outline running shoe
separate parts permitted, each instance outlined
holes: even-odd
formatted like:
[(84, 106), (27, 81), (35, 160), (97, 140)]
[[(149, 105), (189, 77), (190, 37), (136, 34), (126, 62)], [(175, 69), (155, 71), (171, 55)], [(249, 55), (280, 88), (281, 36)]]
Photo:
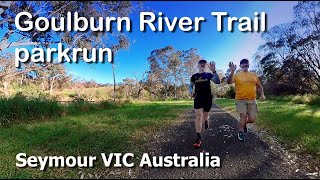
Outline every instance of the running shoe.
[(243, 131), (239, 131), (238, 135), (238, 139), (241, 141), (245, 141), (245, 133)]
[(244, 133), (247, 133), (248, 131), (246, 124), (244, 128)]
[(205, 120), (205, 128), (206, 130), (210, 127), (209, 126), (208, 120)]
[(193, 145), (194, 148), (200, 148), (201, 146), (201, 142), (202, 144), (201, 139), (202, 138), (197, 137), (195, 143)]

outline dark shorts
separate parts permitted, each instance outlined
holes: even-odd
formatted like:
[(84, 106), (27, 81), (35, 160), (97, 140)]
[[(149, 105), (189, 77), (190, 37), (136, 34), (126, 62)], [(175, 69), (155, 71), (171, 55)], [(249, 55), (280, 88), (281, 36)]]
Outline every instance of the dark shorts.
[(211, 110), (212, 104), (212, 96), (196, 96), (194, 100), (194, 109), (198, 109), (203, 108), (205, 112), (209, 112)]

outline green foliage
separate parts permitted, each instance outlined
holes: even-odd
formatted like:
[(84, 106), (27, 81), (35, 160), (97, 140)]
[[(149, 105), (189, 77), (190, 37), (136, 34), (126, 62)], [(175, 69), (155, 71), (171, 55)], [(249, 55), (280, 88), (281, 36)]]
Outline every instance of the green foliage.
[(318, 95), (307, 94), (303, 95), (299, 95), (279, 96), (269, 96), (266, 98), (273, 100), (279, 101), (283, 101), (290, 102), (296, 104), (301, 104), (313, 106), (319, 106), (320, 104), (320, 96)]
[(68, 115), (75, 115), (80, 114), (84, 112), (89, 112), (101, 110), (108, 109), (113, 109), (117, 107), (117, 105), (112, 102), (104, 101), (99, 102), (95, 103), (87, 102), (80, 100), (79, 101), (75, 101), (68, 104), (65, 108)]
[(304, 103), (308, 105), (320, 105), (320, 96), (316, 95), (308, 95), (303, 99), (305, 99)]
[(0, 114), (1, 112), (0, 121), (1, 125), (7, 125), (15, 123), (20, 123), (32, 121), (42, 121), (62, 116), (69, 115), (75, 115), (80, 114), (84, 112), (90, 112), (107, 109), (112, 109), (118, 106), (113, 103), (114, 102), (103, 101), (96, 103), (92, 103), (81, 100), (71, 102), (67, 104), (62, 104), (55, 100), (48, 99), (44, 98), (28, 98), (20, 94), (13, 97), (0, 99)]
[(63, 107), (57, 102), (52, 100), (44, 99), (36, 98), (38, 99), (28, 99), (24, 96), (20, 95), (16, 95), (16, 96), (9, 98), (4, 99), (0, 99), (0, 114), (1, 112), (0, 120), (1, 124), (10, 124), (16, 122), (26, 122), (30, 120), (44, 120), (50, 118), (57, 117), (61, 115), (63, 111)]
[(133, 100), (131, 99), (127, 99), (123, 102), (126, 104), (132, 104), (133, 102)]
[(319, 105), (320, 103), (320, 96), (316, 95), (305, 95), (301, 96), (297, 95), (299, 96), (291, 96), (291, 98), (288, 98), (292, 100), (290, 101), (296, 104), (300, 104), (313, 105)]
[(298, 96), (294, 96), (291, 100), (291, 102), (295, 103), (296, 104), (304, 104), (304, 100), (303, 96), (297, 95)]
[(12, 94), (15, 95), (21, 95), (27, 97), (33, 98), (37, 98), (48, 97), (49, 93), (43, 92), (41, 88), (38, 84), (32, 83), (28, 83), (30, 84), (20, 86), (20, 84), (16, 83), (12, 83)]
[(230, 86), (226, 93), (226, 97), (231, 99), (235, 99), (235, 93), (236, 95), (235, 88), (234, 86)]

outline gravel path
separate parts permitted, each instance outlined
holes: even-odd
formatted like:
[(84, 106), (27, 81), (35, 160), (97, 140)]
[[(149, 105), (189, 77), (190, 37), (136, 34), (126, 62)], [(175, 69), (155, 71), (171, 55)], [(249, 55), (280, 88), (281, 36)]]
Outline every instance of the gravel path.
[(260, 179), (265, 178), (295, 178), (307, 178), (298, 172), (295, 172), (295, 167), (290, 166), (284, 159), (282, 154), (275, 151), (255, 133), (249, 129), (245, 142), (242, 142), (237, 139), (237, 131), (238, 121), (232, 116), (214, 104), (210, 114), (210, 128), (202, 133), (203, 140), (201, 149), (195, 149), (192, 147), (195, 137), (194, 123), (195, 115), (192, 109), (185, 115), (180, 123), (154, 136), (154, 140), (149, 144), (146, 152), (153, 156), (171, 156), (175, 153), (181, 156), (199, 156), (200, 152), (209, 152), (211, 156), (219, 156), (221, 161), (221, 168), (192, 168), (188, 167), (182, 168), (152, 168), (146, 167), (139, 170), (135, 177), (146, 179), (170, 178), (179, 179), (220, 178), (227, 178), (238, 179), (247, 178), (251, 179), (256, 178)]

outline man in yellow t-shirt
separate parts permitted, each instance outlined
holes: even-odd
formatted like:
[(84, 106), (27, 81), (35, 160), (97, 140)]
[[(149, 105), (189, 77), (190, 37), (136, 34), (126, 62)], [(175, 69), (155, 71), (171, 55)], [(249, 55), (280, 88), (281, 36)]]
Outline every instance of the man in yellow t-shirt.
[(246, 125), (249, 123), (254, 123), (256, 119), (258, 110), (256, 100), (256, 92), (258, 89), (260, 96), (260, 100), (264, 101), (266, 98), (264, 94), (263, 88), (257, 75), (253, 72), (248, 72), (249, 66), (249, 61), (246, 59), (242, 59), (240, 62), (241, 71), (235, 74), (234, 73), (236, 69), (236, 65), (231, 62), (229, 64), (230, 74), (227, 80), (227, 84), (235, 83), (236, 98), (236, 106), (237, 110), (240, 114), (239, 132), (238, 135), (239, 140), (244, 141), (245, 139), (245, 134), (247, 131)]

